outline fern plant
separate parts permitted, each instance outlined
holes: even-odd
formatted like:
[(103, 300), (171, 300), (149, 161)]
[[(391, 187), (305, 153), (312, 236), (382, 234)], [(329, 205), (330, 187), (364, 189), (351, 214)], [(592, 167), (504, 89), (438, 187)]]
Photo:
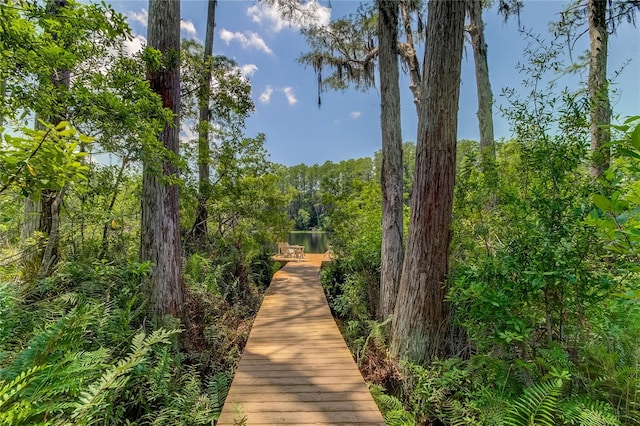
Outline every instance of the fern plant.
[(607, 403), (600, 401), (592, 401), (585, 397), (574, 398), (562, 403), (559, 407), (565, 424), (581, 426), (622, 426), (622, 424), (614, 412), (613, 408)]
[(12, 380), (0, 382), (0, 424), (5, 425), (19, 424), (27, 421), (30, 416), (32, 409), (30, 401), (18, 398), (22, 390), (33, 381), (39, 371), (45, 368), (45, 366), (38, 366), (24, 371)]
[(5, 282), (0, 282), (0, 363), (3, 357), (3, 352), (7, 351), (11, 345), (15, 342), (17, 336), (15, 332), (21, 321), (18, 314), (21, 310), (17, 308), (20, 304), (22, 297), (19, 293), (19, 287)]
[(397, 398), (391, 395), (384, 393), (384, 387), (377, 385), (370, 386), (370, 391), (378, 407), (383, 415), (385, 422), (388, 426), (411, 426), (416, 424), (416, 418), (414, 414), (406, 410), (402, 402)]
[(558, 406), (562, 391), (563, 383), (561, 379), (556, 379), (545, 382), (538, 383), (525, 389), (523, 394), (520, 398), (513, 402), (506, 414), (505, 423), (508, 426), (554, 426), (558, 411)]
[(208, 394), (215, 420), (216, 420), (220, 417), (224, 403), (228, 394), (229, 388), (228, 379), (225, 373), (215, 373), (210, 379), (207, 386), (207, 394)]
[(167, 400), (167, 404), (156, 412), (151, 412), (146, 415), (144, 420), (155, 426), (171, 426), (176, 424), (197, 426), (202, 425), (210, 425), (219, 418), (228, 390), (228, 380), (224, 373), (214, 374), (209, 381), (205, 393), (201, 388), (201, 380), (196, 370), (190, 370), (185, 373), (174, 391)]
[(104, 373), (96, 384), (91, 385), (87, 391), (82, 392), (77, 403), (72, 415), (78, 425), (92, 424), (98, 414), (109, 402), (109, 393), (117, 392), (120, 389), (124, 388), (129, 378), (128, 373), (145, 361), (152, 345), (161, 343), (170, 344), (170, 337), (178, 333), (180, 330), (171, 330), (157, 329), (149, 337), (145, 336), (145, 333), (140, 333), (135, 336), (132, 341), (130, 354), (113, 365)]

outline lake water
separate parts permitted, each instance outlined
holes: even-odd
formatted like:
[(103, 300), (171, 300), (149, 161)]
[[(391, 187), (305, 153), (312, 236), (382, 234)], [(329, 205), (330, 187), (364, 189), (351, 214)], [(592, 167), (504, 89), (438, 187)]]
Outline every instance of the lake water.
[(310, 231), (306, 232), (290, 232), (288, 235), (288, 243), (292, 245), (301, 245), (305, 247), (305, 253), (322, 253), (326, 252), (328, 243), (327, 233), (323, 232), (316, 232)]

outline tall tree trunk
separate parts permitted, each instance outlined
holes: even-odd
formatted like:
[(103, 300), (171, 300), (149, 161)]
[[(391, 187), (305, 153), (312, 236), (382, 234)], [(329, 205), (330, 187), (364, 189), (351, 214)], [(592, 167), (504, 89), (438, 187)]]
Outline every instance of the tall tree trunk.
[[(59, 258), (58, 254), (59, 248), (59, 231), (60, 211), (62, 204), (62, 198), (65, 191), (56, 192), (55, 190), (46, 189), (41, 192), (39, 201), (35, 202), (29, 198), (25, 203), (25, 220), (22, 233), (23, 239), (29, 238), (33, 233), (35, 223), (37, 223), (37, 230), (42, 233), (47, 240), (46, 245), (43, 250), (37, 249), (28, 253), (25, 259), (25, 264), (33, 266), (38, 265), (38, 277), (46, 277), (52, 270)], [(65, 106), (55, 102), (51, 111), (43, 111), (36, 114), (35, 129), (42, 127), (38, 120), (41, 115), (54, 126), (66, 119)], [(68, 69), (59, 68), (51, 70), (50, 80), (57, 94), (70, 87), (70, 73)], [(68, 0), (50, 0), (48, 4), (48, 14), (55, 16), (60, 9), (68, 6)], [(51, 35), (55, 40), (57, 36), (55, 33)]]
[(399, 290), (394, 313), (392, 340), (392, 352), (397, 358), (420, 362), (447, 355), (451, 350), (449, 306), (445, 299), (453, 199), (455, 172), (456, 135), (465, 11), (465, 3), (460, 1), (440, 0), (430, 0), (428, 7), (425, 66), (425, 77), (422, 84), (414, 181), (411, 203), (410, 229)]
[(419, 105), (421, 96), (420, 91), (422, 77), (420, 73), (420, 67), (418, 62), (416, 53), (410, 14), (408, 4), (407, 5), (408, 0), (400, 0), (400, 8), (402, 15), (402, 20), (405, 32), (406, 42), (403, 47), (403, 56), (409, 68), (410, 84), (410, 89), (414, 96), (414, 103), (417, 113), (419, 113)]
[[(46, 278), (50, 273), (52, 268), (58, 260), (58, 246), (60, 226), (60, 208), (63, 198), (68, 186), (64, 185), (62, 189), (56, 193), (54, 198), (49, 207), (49, 221), (48, 226), (50, 226), (48, 234), (48, 240), (43, 254), (39, 272), (39, 278)], [(45, 215), (42, 216), (44, 219)]]
[(41, 214), (41, 205), (39, 202), (35, 202), (32, 197), (28, 197), (25, 201), (23, 221), (23, 225), (21, 231), (21, 242), (25, 243), (27, 239), (33, 236), (34, 232), (38, 230), (40, 214)]
[(481, 165), (483, 170), (487, 170), (487, 168), (495, 159), (495, 152), (494, 131), (492, 111), (493, 98), (489, 74), (487, 54), (487, 47), (484, 36), (484, 26), (482, 18), (482, 0), (467, 0), (467, 7), (470, 23), (468, 30), (471, 37), (471, 43), (473, 48), (477, 88), (478, 108), (477, 112), (479, 125), (480, 137)]
[(394, 306), (402, 269), (403, 249), (403, 196), (402, 151), (398, 54), (397, 44), (398, 34), (398, 4), (396, 0), (378, 0), (379, 19), (378, 23), (379, 45), (379, 62), (381, 101), (382, 161), (381, 183), (382, 195), (382, 229), (381, 272), (379, 318), (384, 319), (393, 313)]
[[(146, 282), (150, 296), (150, 314), (159, 317), (169, 315), (184, 318), (184, 292), (181, 274), (182, 266), (178, 203), (178, 185), (169, 183), (177, 171), (176, 165), (170, 161), (163, 161), (161, 167), (154, 166), (152, 158), (144, 162), (143, 172), (141, 235), (140, 257), (142, 261), (151, 261), (154, 266)], [(148, 46), (159, 50), (163, 56), (163, 68), (159, 70), (148, 70), (147, 75), (151, 88), (160, 95), (164, 107), (170, 109), (174, 115), (173, 122), (167, 122), (159, 138), (168, 152), (178, 156), (180, 99), (180, 0), (149, 0)]]
[(591, 162), (591, 175), (599, 178), (608, 167), (610, 159), (610, 151), (608, 144), (610, 138), (608, 129), (603, 127), (610, 124), (611, 116), (608, 93), (607, 68), (608, 37), (606, 20), (607, 0), (588, 0), (589, 14), (590, 58), (588, 87), (590, 102)]
[(203, 72), (201, 80), (201, 85), (199, 93), (199, 118), (198, 131), (199, 133), (198, 146), (199, 185), (198, 204), (196, 211), (196, 216), (192, 232), (194, 241), (201, 247), (208, 233), (207, 226), (208, 213), (207, 210), (207, 203), (210, 197), (211, 187), (209, 167), (210, 163), (209, 124), (210, 117), (209, 109), (213, 62), (213, 46), (215, 23), (215, 11), (217, 4), (217, 0), (209, 0), (208, 5), (207, 25), (203, 61)]

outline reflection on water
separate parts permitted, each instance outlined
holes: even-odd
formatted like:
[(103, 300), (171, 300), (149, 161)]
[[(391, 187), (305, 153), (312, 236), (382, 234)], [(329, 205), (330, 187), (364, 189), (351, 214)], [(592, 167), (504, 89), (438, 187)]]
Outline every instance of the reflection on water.
[(299, 232), (290, 232), (288, 235), (288, 243), (292, 245), (301, 245), (305, 247), (305, 253), (324, 253), (327, 249), (328, 241), (326, 232), (308, 231), (301, 231)]

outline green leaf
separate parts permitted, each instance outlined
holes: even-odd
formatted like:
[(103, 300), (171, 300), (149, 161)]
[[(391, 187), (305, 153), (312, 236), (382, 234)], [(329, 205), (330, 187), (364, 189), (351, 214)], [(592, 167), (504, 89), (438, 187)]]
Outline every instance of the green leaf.
[(622, 156), (627, 157), (638, 159), (640, 159), (640, 153), (634, 150), (632, 150), (625, 148), (620, 147), (616, 149)]
[(638, 149), (640, 149), (640, 124), (634, 128), (630, 135), (630, 142), (632, 146)]
[(636, 116), (631, 116), (626, 119), (625, 119), (624, 123), (630, 123), (634, 121), (640, 120), (640, 115)]
[(55, 126), (55, 130), (58, 131), (62, 131), (66, 128), (70, 126), (70, 123), (67, 121), (61, 121)]
[(592, 199), (594, 205), (602, 211), (607, 212), (612, 211), (613, 209), (613, 205), (611, 201), (607, 198), (599, 194), (593, 194)]
[(79, 134), (78, 138), (81, 143), (87, 144), (92, 143), (95, 139), (95, 137), (91, 137), (83, 134)]
[(627, 125), (616, 125), (612, 124), (611, 127), (615, 129), (620, 131), (625, 132), (629, 129), (629, 126)]

